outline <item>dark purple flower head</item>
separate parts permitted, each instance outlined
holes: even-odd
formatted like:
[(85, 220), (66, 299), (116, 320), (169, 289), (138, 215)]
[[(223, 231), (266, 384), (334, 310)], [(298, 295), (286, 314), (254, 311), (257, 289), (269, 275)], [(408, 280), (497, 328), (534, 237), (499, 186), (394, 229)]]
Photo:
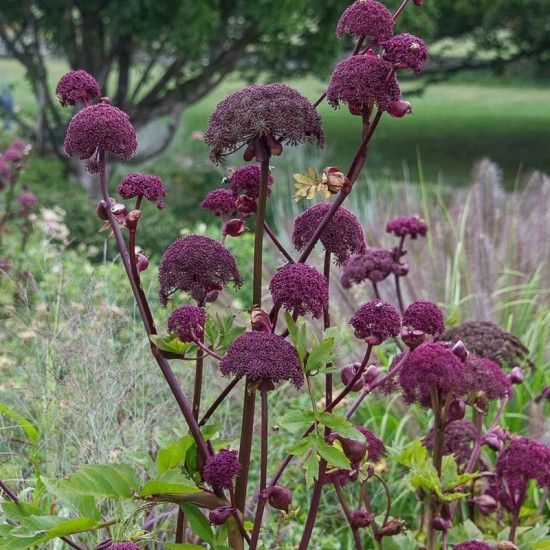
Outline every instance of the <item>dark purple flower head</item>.
[[(343, 264), (351, 255), (364, 251), (366, 246), (362, 227), (357, 217), (344, 207), (340, 207), (321, 233), (320, 240), (325, 249), (333, 254), (337, 264)], [(307, 209), (295, 219), (292, 235), (292, 243), (299, 252), (304, 249), (324, 217), (331, 207), (331, 203), (325, 202), (313, 206)]]
[(28, 192), (24, 192), (17, 197), (17, 201), (20, 206), (26, 209), (30, 209), (35, 208), (39, 206), (39, 201), (35, 194)]
[(442, 312), (433, 302), (422, 300), (418, 300), (409, 305), (403, 315), (403, 325), (416, 330), (420, 330), (427, 334), (438, 336), (442, 334), (445, 330), (444, 317)]
[(366, 440), (368, 456), (368, 461), (373, 463), (381, 461), (382, 455), (386, 453), (386, 448), (384, 444), (373, 432), (362, 426), (358, 426), (355, 428), (365, 436)]
[(401, 318), (397, 309), (390, 303), (379, 300), (371, 300), (359, 308), (351, 318), (350, 323), (355, 330), (355, 335), (357, 338), (364, 339), (371, 345), (377, 345), (392, 337), (398, 336), (401, 326)]
[[(443, 454), (446, 455), (454, 454), (457, 464), (462, 465), (466, 465), (472, 453), (473, 445), (477, 436), (477, 431), (475, 426), (471, 421), (462, 419), (451, 422), (445, 425), (444, 432), (444, 439)], [(432, 428), (422, 442), (429, 450), (433, 450), (433, 430)]]
[(100, 98), (100, 91), (98, 83), (93, 76), (83, 70), (71, 70), (63, 75), (59, 81), (56, 88), (56, 94), (57, 98), (63, 107), (74, 106), (79, 102), (86, 106), (90, 100)]
[(142, 548), (138, 545), (134, 543), (130, 542), (120, 542), (112, 544), (108, 548), (108, 550), (142, 550)]
[(135, 130), (124, 112), (110, 104), (107, 99), (99, 103), (85, 108), (78, 112), (72, 119), (67, 130), (64, 147), (66, 153), (70, 156), (77, 156), (81, 159), (89, 159), (97, 152), (107, 152), (120, 156), (127, 161), (137, 151), (137, 139)]
[(523, 491), (529, 479), (533, 479), (540, 488), (550, 488), (550, 447), (532, 439), (521, 437), (512, 440), (505, 450), (500, 453), (495, 466), (495, 472), (501, 481), (505, 481), (510, 491)]
[(426, 236), (428, 229), (428, 227), (423, 220), (415, 217), (399, 217), (389, 221), (386, 227), (386, 232), (391, 233), (398, 237), (402, 237), (409, 236), (413, 239), (415, 239), (419, 236)]
[(219, 188), (221, 189), (216, 189), (208, 193), (204, 200), (200, 203), (199, 207), (210, 211), (215, 216), (236, 216), (238, 213), (236, 206), (237, 195), (231, 189)]
[(158, 198), (166, 196), (167, 192), (164, 186), (161, 178), (153, 175), (142, 173), (130, 173), (125, 176), (117, 188), (117, 192), (122, 198), (127, 199), (133, 198), (142, 195), (152, 202), (156, 203), (159, 208), (163, 207), (164, 203)]
[(184, 342), (192, 342), (197, 338), (201, 338), (204, 334), (204, 327), (206, 323), (206, 317), (204, 309), (191, 305), (183, 305), (176, 308), (171, 314), (168, 320), (167, 327), (169, 332), (177, 332), (179, 339)]
[(287, 310), (295, 315), (302, 316), (311, 313), (313, 317), (318, 318), (323, 314), (323, 310), (328, 308), (329, 293), (327, 279), (313, 267), (300, 263), (286, 265), (274, 275), (269, 285), (269, 289), (275, 306)]
[(399, 375), (399, 382), (405, 402), (409, 404), (417, 403), (426, 408), (431, 408), (431, 390), (433, 386), (440, 394), (453, 390), (460, 391), (462, 381), (462, 365), (454, 353), (447, 347), (438, 343), (424, 343), (411, 352), (405, 360)]
[(203, 480), (214, 488), (221, 489), (230, 489), (233, 485), (233, 480), (240, 472), (242, 467), (238, 459), (238, 455), (237, 451), (231, 451), (227, 449), (221, 449), (216, 455), (208, 457), (206, 463), (202, 472)]
[[(260, 165), (247, 165), (234, 170), (230, 175), (229, 180), (232, 191), (236, 194), (243, 194), (254, 199), (258, 199), (261, 173)], [(270, 174), (268, 177), (268, 186), (273, 184), (273, 178)], [(268, 187), (267, 192), (267, 197), (271, 196), (272, 192), (270, 188)]]
[(366, 247), (363, 253), (357, 254), (353, 256), (344, 264), (344, 268), (341, 277), (341, 283), (344, 288), (350, 288), (354, 284), (359, 284), (366, 280), (369, 280), (375, 283), (380, 282), (386, 278), (392, 273), (398, 274), (401, 269), (401, 264), (395, 261), (394, 255), (392, 251), (387, 249), (372, 247)]
[(401, 90), (394, 74), (387, 83), (388, 78), (394, 70), (392, 64), (377, 56), (368, 55), (355, 55), (340, 62), (333, 71), (326, 93), (328, 102), (332, 107), (337, 108), (341, 102), (349, 105), (351, 111), (355, 114), (359, 114), (369, 105), (376, 103), (382, 111), (388, 111), (391, 101), (397, 101), (401, 99)]
[(27, 143), (26, 141), (21, 138), (16, 138), (10, 143), (9, 148), (19, 149), (17, 150), (21, 151), (23, 154), (27, 154), (32, 148), (31, 144)]
[(509, 394), (511, 389), (511, 382), (500, 366), (496, 363), (488, 359), (477, 357), (475, 355), (469, 354), (463, 365), (462, 382), (460, 394), (469, 395), (470, 401), (475, 403), (478, 408), (485, 409), (487, 405), (487, 400), (493, 400), (502, 398)]
[(383, 58), (400, 68), (410, 67), (416, 75), (423, 71), (423, 63), (428, 59), (428, 50), (423, 40), (411, 34), (406, 33), (395, 36), (383, 44), (385, 52)]
[(453, 546), (453, 550), (495, 550), (494, 547), (484, 542), (476, 540), (469, 541), (463, 542), (457, 545)]
[(391, 13), (387, 7), (375, 0), (357, 0), (346, 9), (340, 18), (337, 27), (337, 36), (341, 37), (346, 33), (356, 37), (364, 37), (370, 40), (371, 45), (375, 46), (387, 40), (392, 36), (393, 32), (394, 21)]
[(3, 159), (8, 162), (17, 165), (22, 163), (24, 157), (23, 153), (20, 149), (16, 147), (10, 146), (2, 155)]
[(294, 347), (280, 336), (266, 332), (252, 331), (240, 335), (229, 347), (225, 356), (220, 363), (220, 369), (223, 375), (232, 374), (239, 377), (248, 376), (251, 382), (259, 384), (265, 381), (276, 384), (285, 380), (291, 380), (297, 389), (303, 385), (304, 379), (300, 360)]
[(160, 285), (159, 298), (162, 304), (166, 305), (170, 295), (178, 290), (190, 292), (192, 297), (199, 303), (203, 302), (210, 291), (219, 290), (231, 283), (238, 287), (242, 286), (243, 280), (232, 254), (217, 241), (205, 236), (192, 234), (178, 239), (168, 247), (162, 258), (159, 268), (159, 279)]
[(442, 340), (454, 342), (461, 340), (469, 351), (480, 357), (486, 358), (498, 363), (501, 367), (510, 369), (527, 364), (533, 369), (534, 365), (528, 358), (529, 351), (516, 336), (487, 321), (470, 321), (461, 325), (447, 329), (443, 335)]
[[(277, 155), (281, 153), (283, 144), (297, 145), (306, 141), (323, 146), (325, 138), (321, 120), (312, 104), (295, 89), (286, 85), (274, 83), (270, 84), (248, 86), (230, 95), (219, 103), (210, 118), (208, 128), (205, 134), (205, 141), (211, 149), (211, 159), (215, 164), (247, 143), (253, 148), (245, 153), (245, 161), (256, 157), (258, 161), (267, 160), (269, 153)], [(264, 151), (258, 151), (256, 147), (264, 147)]]

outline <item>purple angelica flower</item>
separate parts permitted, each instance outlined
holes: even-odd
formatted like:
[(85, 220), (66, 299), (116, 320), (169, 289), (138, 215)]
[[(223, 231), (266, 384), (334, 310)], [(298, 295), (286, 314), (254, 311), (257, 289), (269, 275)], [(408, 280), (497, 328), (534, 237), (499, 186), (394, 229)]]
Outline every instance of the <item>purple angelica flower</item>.
[(375, 463), (381, 461), (382, 455), (386, 453), (386, 448), (384, 444), (373, 432), (362, 426), (358, 426), (355, 428), (365, 436), (369, 462)]
[(388, 111), (391, 102), (401, 100), (401, 93), (399, 85), (395, 76), (392, 64), (377, 56), (367, 54), (352, 56), (340, 62), (333, 71), (326, 93), (327, 101), (333, 108), (337, 108), (341, 102), (347, 104), (353, 114), (361, 114), (363, 110), (375, 102), (381, 110)]
[(392, 273), (399, 274), (402, 267), (400, 263), (395, 261), (393, 251), (387, 249), (372, 247), (366, 247), (364, 251), (351, 257), (344, 265), (343, 271), (341, 277), (341, 283), (343, 287), (349, 289), (354, 284), (359, 284), (366, 280), (369, 280), (375, 283), (380, 282), (386, 278)]
[(242, 285), (243, 280), (232, 254), (217, 241), (209, 237), (192, 234), (177, 240), (169, 246), (162, 258), (159, 268), (159, 279), (160, 285), (159, 298), (162, 304), (166, 305), (170, 295), (178, 290), (190, 292), (192, 297), (199, 303), (203, 302), (210, 291), (219, 290), (231, 283), (237, 288)]
[(166, 196), (167, 192), (164, 186), (161, 178), (153, 175), (138, 172), (128, 174), (123, 178), (117, 188), (117, 192), (122, 198), (127, 199), (137, 197), (141, 195), (146, 197), (150, 201), (155, 203), (159, 209), (164, 207), (164, 202), (159, 200), (160, 197)]
[(30, 209), (35, 208), (39, 206), (39, 201), (35, 194), (30, 192), (24, 192), (17, 197), (17, 201), (20, 206), (26, 209)]
[(107, 550), (142, 550), (142, 548), (138, 545), (134, 543), (125, 541), (127, 542), (121, 542), (115, 543), (109, 546)]
[(216, 189), (208, 193), (204, 200), (199, 205), (199, 207), (210, 211), (215, 216), (234, 216), (238, 214), (236, 207), (237, 196), (231, 189), (219, 188), (221, 189)]
[(460, 393), (464, 395), (470, 394), (471, 398), (480, 409), (486, 409), (487, 405), (487, 400), (493, 400), (502, 398), (509, 394), (511, 389), (511, 383), (508, 377), (497, 363), (485, 358), (480, 358), (470, 354), (463, 363), (462, 381)]
[(336, 33), (339, 38), (346, 33), (356, 37), (364, 37), (370, 40), (371, 45), (375, 46), (387, 40), (392, 36), (393, 32), (394, 21), (391, 13), (386, 6), (375, 0), (357, 0), (346, 9), (339, 20)]
[(510, 491), (522, 493), (525, 490), (528, 480), (533, 479), (540, 488), (550, 488), (550, 447), (532, 439), (521, 437), (512, 440), (505, 450), (500, 453), (495, 466), (495, 472), (501, 481), (505, 481)]
[(413, 239), (415, 239), (419, 236), (425, 237), (428, 231), (428, 227), (423, 220), (415, 217), (399, 217), (389, 221), (386, 227), (386, 232), (391, 233), (398, 237), (404, 237), (408, 235)]
[(357, 508), (350, 513), (350, 525), (356, 529), (366, 527), (372, 523), (374, 519), (374, 514), (371, 512), (364, 508)]
[(387, 302), (379, 300), (371, 300), (359, 308), (351, 318), (350, 323), (355, 330), (355, 337), (366, 340), (370, 345), (377, 345), (390, 338), (399, 334), (401, 326), (401, 318), (397, 309), (391, 304)]
[[(321, 233), (320, 240), (326, 251), (334, 254), (336, 263), (341, 265), (353, 254), (364, 252), (366, 246), (362, 227), (357, 217), (344, 207), (340, 207)], [(306, 246), (317, 228), (331, 207), (331, 203), (325, 202), (310, 207), (300, 214), (295, 220), (292, 235), (292, 243), (298, 251), (302, 251)]]
[(167, 327), (169, 332), (177, 332), (179, 339), (184, 342), (192, 342), (197, 338), (201, 338), (204, 334), (204, 328), (206, 321), (206, 317), (204, 309), (191, 305), (183, 305), (178, 307), (173, 311), (168, 320)]
[(403, 315), (403, 326), (407, 326), (415, 330), (419, 330), (427, 334), (438, 336), (442, 334), (445, 330), (444, 317), (440, 309), (433, 302), (422, 300), (418, 300), (409, 305)]
[(269, 289), (275, 306), (287, 310), (295, 315), (303, 316), (310, 312), (314, 318), (319, 318), (328, 306), (329, 293), (327, 279), (313, 267), (300, 263), (286, 265), (274, 275), (269, 285)]
[(217, 164), (225, 156), (234, 152), (244, 145), (248, 145), (244, 157), (248, 162), (255, 157), (259, 161), (266, 161), (271, 154), (279, 155), (282, 151), (282, 144), (296, 145), (306, 141), (323, 146), (325, 138), (321, 120), (312, 104), (295, 89), (283, 84), (269, 84), (248, 86), (230, 95), (219, 103), (210, 118), (209, 125), (204, 137), (206, 143), (211, 149), (210, 159)]
[(468, 350), (478, 356), (492, 360), (504, 368), (512, 368), (525, 363), (533, 368), (532, 362), (527, 358), (529, 351), (516, 336), (487, 321), (470, 321), (461, 325), (447, 329), (443, 335), (442, 340), (454, 342), (462, 340)]
[(294, 347), (284, 339), (272, 333), (253, 331), (242, 334), (230, 345), (225, 356), (220, 363), (220, 369), (223, 375), (232, 374), (239, 377), (248, 376), (251, 382), (259, 385), (263, 382), (269, 382), (276, 384), (285, 380), (291, 381), (297, 389), (303, 385), (304, 379), (300, 360)]
[(440, 394), (454, 390), (460, 390), (462, 381), (462, 365), (457, 357), (450, 349), (438, 343), (424, 343), (411, 352), (405, 360), (399, 374), (399, 382), (405, 402), (409, 404), (417, 403), (426, 408), (431, 408), (432, 404), (431, 397), (431, 390), (433, 386)]
[(227, 449), (221, 449), (216, 455), (208, 457), (206, 463), (202, 472), (203, 480), (210, 485), (218, 489), (230, 489), (233, 485), (233, 480), (240, 472), (242, 467), (238, 459), (238, 455), (237, 451), (231, 451)]
[[(254, 199), (257, 199), (259, 195), (259, 191), (261, 172), (260, 166), (256, 165), (247, 165), (234, 170), (231, 174), (229, 180), (233, 194), (243, 194)], [(273, 184), (273, 178), (270, 174), (268, 177), (268, 186)], [(272, 192), (270, 188), (268, 187), (267, 192), (267, 197), (271, 196)]]
[(383, 58), (400, 68), (408, 67), (412, 69), (416, 75), (423, 71), (423, 63), (428, 59), (428, 50), (423, 40), (411, 34), (405, 33), (395, 36), (383, 44), (384, 50)]
[(494, 550), (494, 547), (484, 542), (476, 540), (469, 541), (463, 542), (457, 545), (453, 546), (453, 550)]
[[(137, 149), (137, 139), (135, 130), (124, 112), (110, 104), (106, 98), (101, 103), (89, 106), (78, 112), (72, 119), (67, 130), (64, 146), (66, 154), (70, 156), (77, 156), (81, 159), (89, 159), (95, 154), (102, 152), (108, 152), (119, 156), (128, 161)], [(95, 163), (91, 162), (87, 164), (89, 170), (96, 171)]]
[[(457, 464), (462, 465), (466, 465), (472, 453), (473, 444), (477, 437), (477, 431), (475, 426), (471, 421), (462, 419), (450, 422), (445, 425), (444, 432), (444, 437), (443, 454), (446, 455), (454, 454)], [(433, 450), (433, 427), (422, 441), (428, 450)]]
[(24, 156), (22, 151), (16, 147), (10, 146), (3, 154), (2, 156), (4, 160), (15, 165), (21, 165)]
[(55, 91), (57, 98), (63, 107), (74, 106), (79, 102), (86, 106), (90, 100), (96, 99), (100, 97), (100, 91), (98, 83), (93, 76), (83, 70), (71, 70), (62, 76), (58, 83)]

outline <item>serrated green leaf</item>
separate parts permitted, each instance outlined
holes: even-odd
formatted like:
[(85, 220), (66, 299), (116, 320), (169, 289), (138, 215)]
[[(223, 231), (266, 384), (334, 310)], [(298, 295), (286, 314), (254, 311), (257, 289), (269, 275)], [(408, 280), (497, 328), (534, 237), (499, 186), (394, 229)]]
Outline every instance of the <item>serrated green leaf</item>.
[(305, 475), (306, 487), (310, 488), (318, 477), (319, 473), (319, 464), (318, 457), (316, 453), (312, 453), (307, 459), (304, 463), (303, 467), (305, 471)]
[(200, 492), (202, 490), (191, 484), (193, 482), (181, 473), (175, 470), (169, 470), (157, 478), (158, 479), (149, 480), (145, 483), (141, 492), (141, 496), (145, 497), (147, 496), (163, 494), (188, 494)]
[(319, 423), (329, 428), (343, 437), (352, 440), (363, 442), (365, 441), (365, 436), (354, 427), (351, 422), (344, 417), (328, 412), (322, 412), (317, 415), (317, 419)]
[(308, 373), (319, 369), (323, 367), (332, 360), (332, 355), (334, 347), (334, 338), (327, 338), (310, 350), (305, 368)]
[(441, 474), (441, 483), (443, 487), (451, 487), (455, 485), (458, 474), (458, 467), (454, 455), (450, 454), (451, 455), (444, 455), (442, 459)]
[(302, 323), (298, 329), (296, 348), (302, 362), (303, 363), (305, 357), (307, 352), (307, 329), (305, 323)]
[(50, 540), (69, 535), (90, 531), (97, 529), (100, 524), (93, 519), (89, 518), (71, 518), (73, 519), (66, 520), (48, 530), (42, 538), (35, 542), (35, 544), (44, 543)]
[(17, 422), (17, 423), (26, 434), (29, 440), (34, 443), (38, 440), (39, 434), (35, 427), (31, 423), (31, 422), (11, 409), (4, 405), (0, 404), (0, 412), (8, 416)]
[(199, 508), (195, 506), (185, 503), (180, 503), (180, 508), (187, 517), (192, 530), (197, 535), (203, 540), (211, 545), (215, 545), (215, 535), (208, 521)]
[(303, 432), (307, 430), (315, 419), (315, 414), (311, 411), (304, 409), (293, 409), (281, 417), (278, 422), (279, 425), (286, 430), (292, 433), (297, 432)]
[(220, 354), (224, 353), (232, 342), (239, 336), (246, 331), (246, 327), (231, 327), (228, 331), (224, 333), (220, 341), (216, 347), (216, 351)]
[(39, 516), (46, 514), (39, 508), (33, 505), (21, 501), (19, 502), (3, 502), (1, 505), (2, 510), (7, 517), (14, 521), (19, 522), (23, 520), (23, 519), (32, 515)]
[(184, 355), (194, 344), (191, 342), (182, 342), (177, 336), (171, 335), (163, 336), (156, 334), (152, 335), (149, 335), (150, 340), (161, 350), (177, 354)]
[(345, 455), (341, 449), (331, 445), (326, 442), (322, 437), (318, 437), (316, 446), (319, 453), (327, 462), (328, 464), (337, 468), (349, 469), (351, 468), (349, 460)]
[(159, 473), (161, 474), (174, 467), (184, 462), (186, 454), (193, 443), (193, 438), (189, 435), (187, 435), (165, 448), (161, 449), (158, 451), (156, 460)]
[(285, 323), (292, 341), (296, 343), (297, 337), (297, 328), (296, 323), (289, 312), (285, 310), (284, 315)]
[(301, 439), (293, 445), (288, 449), (288, 453), (298, 456), (303, 454), (307, 451), (315, 449), (315, 444), (313, 434), (311, 434), (306, 437)]
[(333, 338), (334, 339), (338, 338), (340, 334), (340, 327), (335, 326), (331, 326), (324, 330), (323, 335), (323, 339)]
[(17, 538), (30, 538), (38, 536), (42, 537), (45, 532), (59, 524), (63, 523), (65, 519), (58, 516), (44, 515), (37, 516), (32, 515), (31, 516), (24, 518), (19, 525), (13, 528), (10, 532), (10, 536)]

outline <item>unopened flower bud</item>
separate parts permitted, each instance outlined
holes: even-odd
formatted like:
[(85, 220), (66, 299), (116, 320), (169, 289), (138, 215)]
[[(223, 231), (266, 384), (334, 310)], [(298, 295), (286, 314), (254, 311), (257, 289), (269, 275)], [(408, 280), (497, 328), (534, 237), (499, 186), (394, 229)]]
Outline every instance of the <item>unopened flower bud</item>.
[(521, 367), (518, 366), (513, 368), (508, 376), (509, 379), (512, 384), (520, 384), (523, 382), (524, 378), (523, 372)]
[(272, 325), (271, 321), (267, 312), (262, 309), (258, 307), (253, 307), (251, 310), (251, 320), (252, 330), (257, 331), (271, 333), (272, 331)]
[(381, 540), (385, 536), (392, 536), (397, 535), (401, 533), (405, 530), (405, 521), (401, 520), (398, 517), (393, 519), (387, 523), (380, 529), (378, 531), (376, 535), (376, 540)]
[(472, 498), (468, 500), (468, 504), (477, 506), (481, 513), (487, 516), (491, 514), (497, 510), (498, 504), (495, 498), (487, 494), (483, 494)]
[(138, 222), (141, 215), (141, 211), (139, 210), (132, 210), (126, 217), (125, 226), (131, 231), (135, 231), (137, 227)]
[(451, 522), (448, 520), (441, 517), (434, 517), (431, 522), (431, 525), (433, 529), (440, 531), (447, 531), (451, 526)]
[(425, 332), (415, 329), (411, 330), (406, 326), (404, 326), (401, 331), (401, 338), (404, 343), (412, 350), (413, 350), (422, 344), (425, 340)]
[[(349, 364), (344, 367), (341, 372), (340, 375), (342, 383), (346, 386), (348, 386), (356, 375), (361, 364), (359, 363), (352, 363), (354, 364)], [(360, 376), (359, 379), (355, 382), (350, 391), (353, 392), (357, 392), (363, 388), (364, 382)]]
[(126, 221), (127, 214), (126, 205), (119, 203), (115, 203), (111, 205), (111, 211), (115, 219), (119, 224), (124, 225)]
[(257, 208), (257, 204), (254, 198), (247, 195), (238, 195), (236, 202), (236, 209), (243, 214), (250, 215), (256, 212)]
[(494, 432), (490, 432), (484, 437), (484, 442), (488, 447), (497, 452), (501, 451), (503, 447), (503, 442)]
[(451, 422), (463, 419), (465, 415), (466, 406), (464, 400), (454, 400), (449, 407), (447, 418), (447, 422)]
[(222, 507), (220, 508), (215, 508), (209, 512), (209, 520), (211, 524), (217, 525), (221, 525), (225, 524), (228, 519), (233, 515), (233, 507)]
[(136, 266), (138, 273), (142, 273), (141, 272), (146, 270), (149, 266), (149, 261), (146, 255), (145, 255), (141, 252), (140, 251), (137, 255), (136, 262)]
[(365, 383), (370, 384), (375, 381), (379, 374), (379, 370), (375, 364), (370, 364), (367, 368), (363, 376)]
[(398, 276), (403, 277), (407, 275), (409, 271), (409, 267), (408, 263), (399, 264), (399, 265), (397, 273)]
[(413, 0), (414, 5), (415, 5), (420, 7), (424, 5), (424, 0)]
[(389, 101), (388, 112), (393, 118), (401, 118), (408, 114), (412, 114), (412, 107), (410, 103), (406, 101), (400, 100)]
[(366, 440), (360, 441), (344, 438), (340, 436), (335, 437), (340, 442), (343, 451), (346, 457), (352, 462), (360, 462), (364, 458), (367, 451), (367, 445)]
[(205, 296), (205, 301), (209, 303), (214, 302), (216, 301), (219, 295), (219, 290), (212, 290), (208, 292), (207, 292)]
[(466, 348), (465, 343), (460, 340), (453, 345), (452, 351), (457, 357), (463, 361), (467, 358), (468, 354), (468, 350)]
[(372, 523), (373, 519), (373, 514), (364, 508), (357, 508), (350, 513), (350, 523), (351, 527), (356, 529), (366, 527)]
[(280, 486), (274, 486), (269, 492), (268, 501), (270, 505), (274, 508), (281, 510), (287, 511), (292, 503), (292, 494), (288, 488)]
[[(96, 213), (97, 217), (103, 221), (108, 221), (108, 219), (106, 203), (104, 200), (100, 200), (96, 208)], [(115, 204), (115, 202), (112, 198), (110, 199), (111, 205), (111, 206)]]
[(550, 385), (544, 387), (540, 394), (536, 396), (534, 400), (536, 404), (537, 403), (540, 403), (543, 399), (548, 400), (550, 400)]
[(225, 233), (230, 236), (235, 237), (239, 237), (244, 233), (245, 229), (245, 222), (240, 219), (230, 219), (226, 224), (225, 229)]

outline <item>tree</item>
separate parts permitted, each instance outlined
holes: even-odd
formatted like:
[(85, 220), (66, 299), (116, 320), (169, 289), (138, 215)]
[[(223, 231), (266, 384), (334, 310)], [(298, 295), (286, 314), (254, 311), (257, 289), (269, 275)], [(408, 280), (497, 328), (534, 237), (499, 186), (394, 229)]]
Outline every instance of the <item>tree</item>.
[[(0, 39), (8, 52), (24, 66), (38, 105), (35, 139), (39, 150), (52, 149), (67, 163), (61, 149), (67, 115), (57, 106), (48, 76), (47, 56), (53, 55), (66, 60), (70, 67), (84, 69), (96, 77), (104, 94), (110, 97), (113, 103), (127, 112), (138, 130), (153, 121), (164, 120), (164, 133), (152, 147), (136, 156), (135, 161), (143, 161), (156, 155), (168, 145), (176, 132), (183, 110), (207, 94), (229, 74), (238, 70), (245, 78), (256, 79), (260, 72), (267, 78), (310, 73), (327, 76), (344, 41), (339, 43), (334, 34), (336, 23), (347, 3), (337, 0), (172, 0), (3, 0), (0, 6)], [(466, 53), (459, 56), (450, 51), (435, 56), (427, 72), (434, 78), (466, 68), (501, 67), (513, 59), (529, 57), (548, 64), (550, 56), (550, 11), (547, 0), (428, 0), (422, 9), (407, 10), (395, 31), (406, 27), (425, 39), (466, 38), (471, 46)], [(385, 2), (392, 9), (398, 9), (399, 0)], [(20, 117), (19, 123), (31, 130), (32, 126)]]

